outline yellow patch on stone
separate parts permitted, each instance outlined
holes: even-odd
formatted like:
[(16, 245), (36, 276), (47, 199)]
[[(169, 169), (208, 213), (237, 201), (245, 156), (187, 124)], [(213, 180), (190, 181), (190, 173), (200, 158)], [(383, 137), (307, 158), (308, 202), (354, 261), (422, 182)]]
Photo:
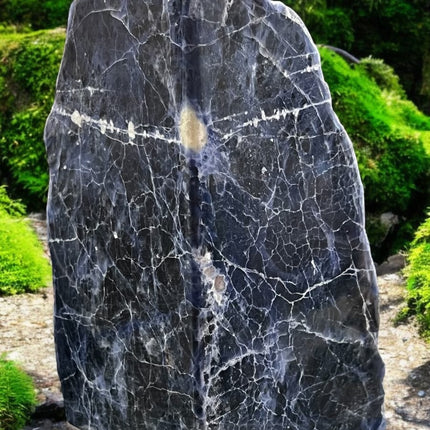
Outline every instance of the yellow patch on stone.
[(197, 116), (195, 111), (189, 106), (185, 106), (181, 111), (179, 127), (180, 136), (182, 144), (185, 148), (192, 150), (196, 152), (200, 152), (204, 147), (207, 143), (208, 137), (207, 129), (205, 125)]
[(226, 287), (225, 279), (224, 276), (220, 275), (217, 275), (214, 281), (214, 288), (216, 292), (220, 293), (225, 291)]

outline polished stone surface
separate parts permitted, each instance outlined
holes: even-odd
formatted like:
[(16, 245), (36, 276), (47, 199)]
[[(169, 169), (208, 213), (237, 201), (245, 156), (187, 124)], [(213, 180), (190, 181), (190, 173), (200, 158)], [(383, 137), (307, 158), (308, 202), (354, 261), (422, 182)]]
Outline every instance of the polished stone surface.
[(45, 135), (51, 175), (48, 214), (56, 296), (55, 327), (59, 370), (69, 422), (82, 429), (112, 430), (137, 429), (379, 430), (385, 428), (381, 414), (383, 365), (377, 351), (378, 312), (376, 280), (363, 224), (363, 192), (351, 143), (332, 109), (330, 95), (322, 76), (318, 51), (298, 16), (278, 2), (261, 0), (79, 0), (72, 5), (64, 56), (58, 80), (56, 97)]

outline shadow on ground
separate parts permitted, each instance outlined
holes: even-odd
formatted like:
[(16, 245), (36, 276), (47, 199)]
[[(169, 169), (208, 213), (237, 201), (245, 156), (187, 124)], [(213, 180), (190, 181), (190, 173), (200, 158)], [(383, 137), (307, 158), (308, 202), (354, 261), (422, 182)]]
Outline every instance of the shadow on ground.
[[(427, 426), (430, 428), (430, 405), (428, 400), (430, 397), (430, 361), (427, 361), (426, 363), (412, 370), (405, 381), (405, 384), (408, 388), (408, 393), (404, 397), (404, 405), (396, 407), (396, 413), (402, 417), (404, 421), (406, 421), (412, 424)], [(418, 402), (418, 407), (415, 406)]]

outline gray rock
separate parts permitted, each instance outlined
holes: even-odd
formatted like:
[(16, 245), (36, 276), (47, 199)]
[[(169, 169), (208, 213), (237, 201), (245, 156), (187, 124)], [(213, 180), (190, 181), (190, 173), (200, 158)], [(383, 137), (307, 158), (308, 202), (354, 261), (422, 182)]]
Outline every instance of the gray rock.
[(401, 254), (397, 254), (389, 257), (386, 261), (381, 264), (376, 266), (376, 271), (378, 276), (381, 276), (389, 274), (397, 273), (404, 269), (406, 265), (406, 259), (405, 255)]
[(363, 192), (351, 143), (332, 109), (330, 95), (322, 76), (319, 53), (298, 16), (280, 3), (263, 0), (146, 0), (76, 0), (72, 6), (63, 61), (58, 80), (55, 103), (47, 123), (45, 136), (51, 176), (48, 217), (56, 293), (55, 329), (59, 370), (68, 421), (81, 429), (103, 430), (172, 429), (307, 429), (330, 430), (383, 429), (383, 365), (375, 345), (378, 327), (376, 278), (363, 225)]
[(391, 212), (387, 212), (380, 215), (380, 220), (381, 224), (385, 226), (388, 230), (389, 231), (395, 226), (399, 224), (399, 216)]

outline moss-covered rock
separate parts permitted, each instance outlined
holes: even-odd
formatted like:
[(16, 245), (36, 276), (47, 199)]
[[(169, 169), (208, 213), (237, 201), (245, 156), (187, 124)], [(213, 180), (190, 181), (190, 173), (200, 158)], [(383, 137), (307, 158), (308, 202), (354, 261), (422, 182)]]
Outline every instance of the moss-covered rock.
[(420, 324), (421, 330), (424, 335), (430, 339), (430, 212), (429, 217), (419, 228), (416, 233), (409, 252), (409, 264), (405, 271), (408, 281), (407, 285), (408, 291), (408, 307), (402, 311), (402, 315), (407, 316), (415, 314)]
[[(411, 235), (423, 217), (425, 207), (429, 197), (430, 149), (429, 141), (430, 131), (430, 118), (419, 111), (413, 103), (407, 100), (398, 78), (390, 67), (380, 60), (366, 59), (356, 65), (350, 65), (338, 55), (325, 48), (321, 48), (323, 72), (331, 90), (335, 110), (353, 142), (365, 191), (366, 211), (370, 222), (368, 226), (369, 239), (373, 246), (374, 256), (377, 260), (382, 260), (390, 254), (402, 249), (412, 239)], [(397, 227), (386, 235), (383, 226), (375, 222), (384, 212), (391, 212), (397, 215), (400, 221)]]

